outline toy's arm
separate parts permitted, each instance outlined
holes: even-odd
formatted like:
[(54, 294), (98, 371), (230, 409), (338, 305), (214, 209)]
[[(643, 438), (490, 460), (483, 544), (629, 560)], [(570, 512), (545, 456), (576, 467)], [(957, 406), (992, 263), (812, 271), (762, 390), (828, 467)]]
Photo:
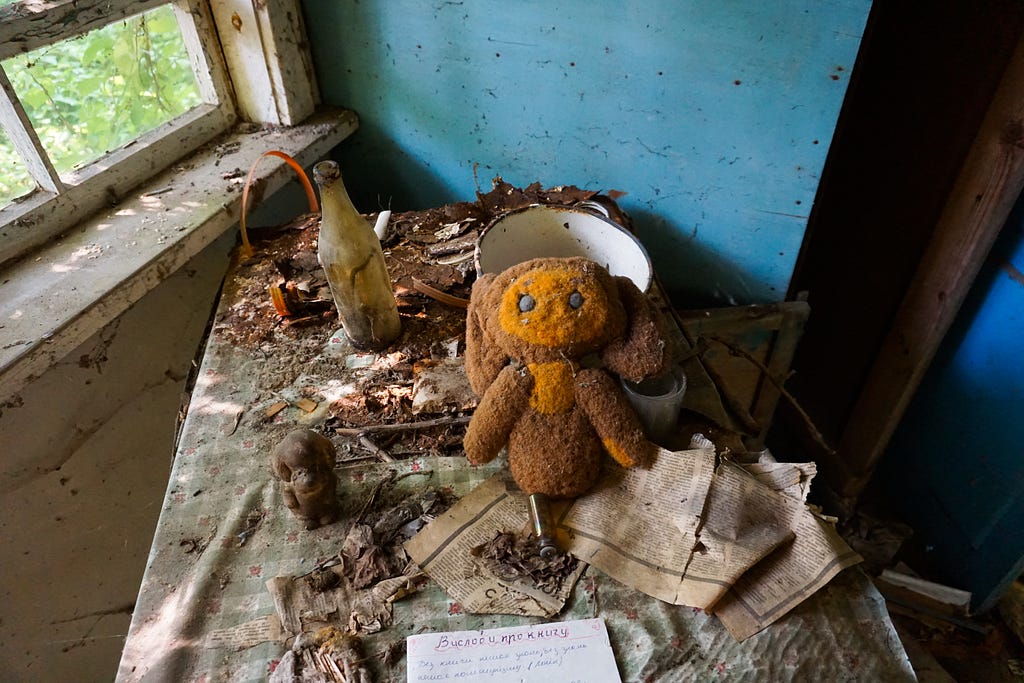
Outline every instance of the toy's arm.
[(488, 289), (495, 278), (494, 274), (488, 274), (481, 277), (474, 283), (467, 311), (466, 342), (465, 362), (466, 372), (472, 388), (477, 395), (482, 397), (487, 389), (507, 362), (507, 358), (486, 332), (486, 328), (481, 319), (481, 307), (485, 307), (483, 301)]
[(508, 365), (501, 370), (495, 380), (485, 392), (468, 426), (464, 441), (464, 448), (470, 463), (477, 464), (488, 462), (493, 459), (507, 442), (513, 427), (528, 404), (533, 379), (525, 367)]
[(655, 307), (630, 279), (616, 275), (615, 280), (627, 319), (626, 331), (623, 337), (608, 344), (601, 355), (607, 367), (620, 376), (632, 381), (637, 381), (667, 371), (672, 355), (664, 321)]
[(609, 454), (624, 467), (645, 464), (652, 448), (644, 435), (643, 430), (632, 408), (615, 383), (605, 372), (599, 369), (585, 369), (578, 372), (576, 378), (576, 397)]

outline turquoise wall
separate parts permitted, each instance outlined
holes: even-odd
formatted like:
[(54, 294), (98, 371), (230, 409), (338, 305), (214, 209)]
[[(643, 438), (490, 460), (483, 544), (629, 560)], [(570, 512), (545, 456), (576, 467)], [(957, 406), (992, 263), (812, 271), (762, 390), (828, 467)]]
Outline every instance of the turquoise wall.
[(338, 152), (347, 183), (361, 211), (417, 209), (475, 197), (474, 165), (484, 192), (495, 174), (518, 186), (535, 182), (628, 192), (619, 202), (632, 217), (657, 270), (679, 306), (777, 301), (786, 293), (869, 10), (868, 0), (692, 1), (656, 0), (638, 3), (463, 0), (304, 0), (303, 5), (323, 101), (355, 109), (362, 129)]

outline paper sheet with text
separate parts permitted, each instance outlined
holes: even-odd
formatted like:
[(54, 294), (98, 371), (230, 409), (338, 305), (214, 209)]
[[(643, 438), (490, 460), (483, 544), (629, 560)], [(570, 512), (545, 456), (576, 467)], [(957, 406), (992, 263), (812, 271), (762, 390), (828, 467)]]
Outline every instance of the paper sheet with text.
[(496, 683), (525, 683), (540, 682), (621, 683), (604, 620), (591, 619), (485, 630), (420, 634), (407, 637), (407, 682), (424, 683), (439, 681), (484, 681)]

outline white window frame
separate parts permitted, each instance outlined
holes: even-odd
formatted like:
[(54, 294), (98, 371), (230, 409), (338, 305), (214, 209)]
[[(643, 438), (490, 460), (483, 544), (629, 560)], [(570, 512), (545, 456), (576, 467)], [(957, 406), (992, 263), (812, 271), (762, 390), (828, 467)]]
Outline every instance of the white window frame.
[(141, 183), (230, 128), (240, 119), (255, 122), (294, 125), (312, 113), (319, 99), (308, 54), (297, 0), (147, 0), (31, 0), (0, 8), (0, 60), (59, 42), (166, 4), (173, 5), (186, 48), (189, 53), (202, 104), (73, 173), (58, 177), (6, 76), (0, 67), (0, 121), (39, 189), (27, 197), (0, 208), (0, 264), (38, 248), (94, 212), (117, 201)]

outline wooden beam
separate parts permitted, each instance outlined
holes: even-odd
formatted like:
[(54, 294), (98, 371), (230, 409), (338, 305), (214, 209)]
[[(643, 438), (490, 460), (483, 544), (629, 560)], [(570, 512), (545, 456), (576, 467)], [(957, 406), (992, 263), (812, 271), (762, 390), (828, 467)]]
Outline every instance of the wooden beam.
[(834, 464), (839, 481), (830, 482), (842, 498), (856, 498), (863, 489), (884, 452), (909, 403), (1024, 186), (1024, 37), (1020, 38), (939, 219), (930, 242), (878, 354), (841, 437)]
[(283, 125), (294, 125), (308, 117), (319, 102), (319, 94), (298, 0), (277, 0), (273, 2), (254, 3), (256, 18), (259, 24), (268, 73), (273, 89), (278, 114)]

